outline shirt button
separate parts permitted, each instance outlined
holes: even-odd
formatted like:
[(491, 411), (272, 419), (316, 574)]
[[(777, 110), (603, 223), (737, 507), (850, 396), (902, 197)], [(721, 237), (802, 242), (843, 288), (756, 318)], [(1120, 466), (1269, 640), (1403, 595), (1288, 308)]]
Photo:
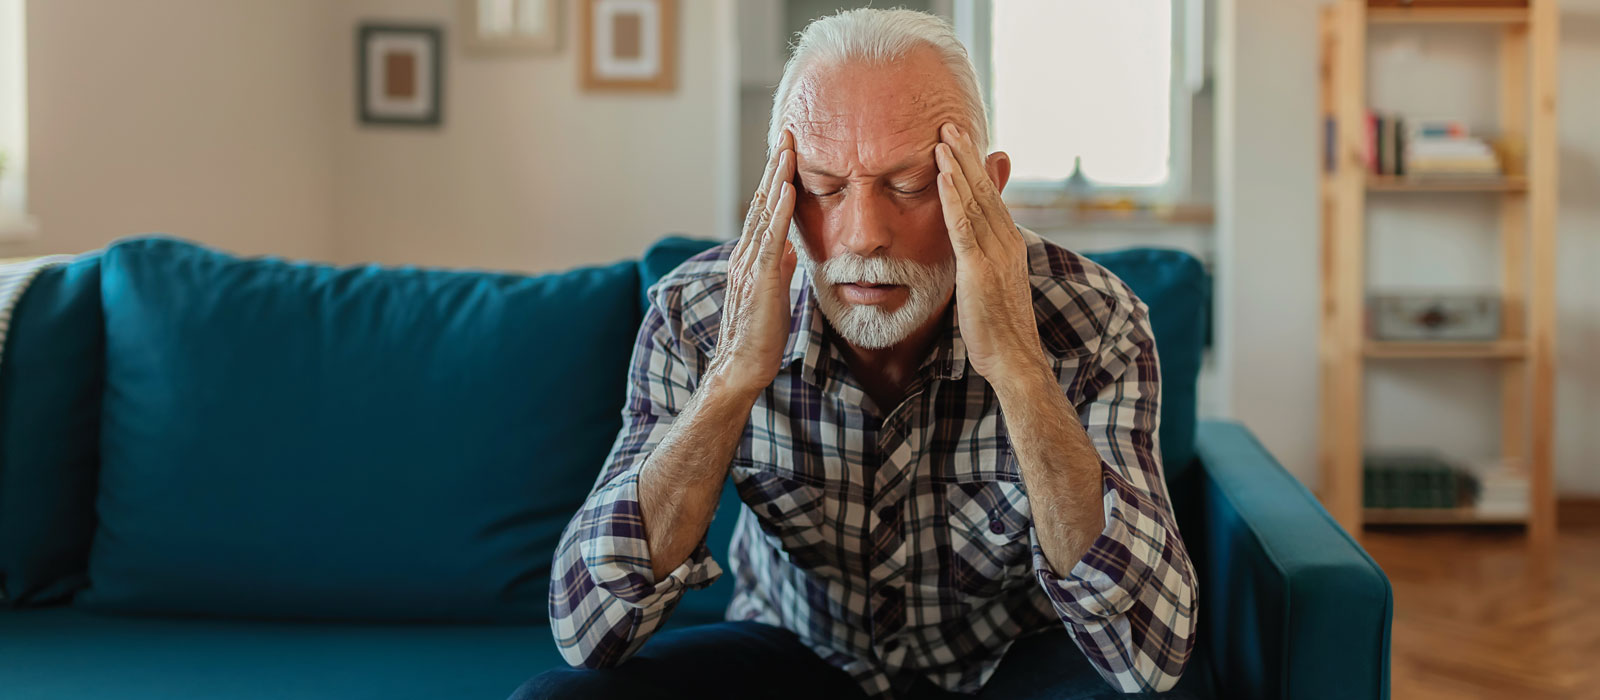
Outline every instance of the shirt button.
[(1000, 534), (1004, 534), (1006, 530), (1004, 523), (999, 520), (992, 520), (989, 525), (991, 532), (998, 535)]

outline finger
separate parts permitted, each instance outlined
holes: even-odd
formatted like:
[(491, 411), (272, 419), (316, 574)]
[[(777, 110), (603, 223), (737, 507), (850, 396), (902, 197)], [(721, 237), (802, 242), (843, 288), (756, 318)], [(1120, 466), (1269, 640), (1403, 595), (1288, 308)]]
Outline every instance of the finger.
[(972, 192), (970, 183), (960, 163), (954, 156), (953, 151), (948, 144), (936, 145), (936, 158), (939, 162), (941, 170), (950, 176), (952, 192), (956, 195), (956, 205), (962, 208), (964, 217), (967, 221), (975, 244), (980, 249), (985, 249), (991, 237), (988, 217)]
[(984, 212), (992, 234), (998, 238), (1010, 233), (1013, 228), (998, 189), (988, 175), (983, 158), (969, 132), (948, 123), (943, 128), (950, 133), (949, 143), (955, 157), (967, 179), (970, 191)]
[(770, 192), (771, 185), (775, 174), (779, 168), (784, 153), (792, 148), (792, 138), (788, 129), (784, 129), (765, 167), (756, 192), (762, 199), (762, 204), (765, 205), (769, 203), (767, 196)]
[(787, 149), (780, 152), (778, 164), (774, 171), (773, 176), (765, 195), (766, 206), (760, 220), (759, 228), (751, 233), (753, 238), (748, 256), (754, 260), (754, 251), (760, 247), (759, 239), (765, 235), (777, 218), (776, 211), (780, 203), (782, 188), (789, 183), (795, 166), (793, 151)]
[(967, 216), (966, 209), (956, 188), (956, 178), (951, 172), (941, 171), (937, 177), (937, 182), (943, 216), (952, 245), (959, 261), (967, 255), (981, 250), (976, 239), (971, 221)]
[(747, 246), (747, 242), (760, 228), (758, 221), (768, 205), (768, 193), (775, 173), (778, 169), (783, 153), (792, 147), (792, 136), (788, 129), (784, 129), (777, 145), (766, 164), (759, 182), (754, 191), (741, 232), (740, 241), (736, 246), (732, 259), (738, 259), (742, 249)]
[(776, 202), (776, 207), (764, 237), (757, 265), (761, 270), (775, 270), (783, 257), (780, 253), (786, 249), (787, 233), (794, 205), (795, 191), (792, 185), (786, 181), (781, 183)]
[(741, 269), (746, 268), (753, 264), (761, 244), (761, 239), (771, 223), (781, 186), (791, 178), (794, 167), (794, 156), (792, 150), (785, 149), (778, 152), (775, 167), (772, 172), (767, 188), (760, 195), (764, 205), (759, 212), (756, 219), (742, 242), (741, 250), (737, 251), (738, 256), (732, 259), (732, 264)]

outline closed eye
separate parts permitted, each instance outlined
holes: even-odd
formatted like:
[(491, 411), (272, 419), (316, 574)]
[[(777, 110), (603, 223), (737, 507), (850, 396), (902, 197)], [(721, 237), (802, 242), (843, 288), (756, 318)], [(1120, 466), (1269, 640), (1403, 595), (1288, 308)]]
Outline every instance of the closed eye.
[(913, 196), (921, 194), (925, 192), (930, 188), (931, 184), (929, 184), (914, 189), (897, 187), (893, 188), (894, 191), (902, 195)]

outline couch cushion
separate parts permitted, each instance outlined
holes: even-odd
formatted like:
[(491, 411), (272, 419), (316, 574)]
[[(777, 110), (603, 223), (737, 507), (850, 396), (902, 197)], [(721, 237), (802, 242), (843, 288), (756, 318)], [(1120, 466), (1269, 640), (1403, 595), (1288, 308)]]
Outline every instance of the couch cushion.
[(531, 675), (563, 664), (546, 625), (404, 625), (111, 617), (60, 607), (0, 612), (0, 696), (19, 699), (114, 698), (125, 700), (256, 700), (361, 700), (437, 700), (441, 698), (501, 700)]
[(546, 618), (549, 565), (559, 534), (587, 492), (619, 427), (625, 370), (637, 324), (637, 272), (632, 263), (541, 277), (372, 266), (341, 268), (268, 259), (240, 259), (179, 241), (158, 238), (121, 241), (106, 252), (102, 285), (107, 340), (99, 515), (82, 606), (102, 611), (338, 619), (527, 621)]
[(0, 606), (48, 602), (64, 598), (82, 585), (93, 527), (94, 481), (99, 459), (98, 438), (104, 337), (100, 301), (100, 254), (86, 254), (65, 265), (44, 268), (33, 280), (12, 310), (0, 370)]

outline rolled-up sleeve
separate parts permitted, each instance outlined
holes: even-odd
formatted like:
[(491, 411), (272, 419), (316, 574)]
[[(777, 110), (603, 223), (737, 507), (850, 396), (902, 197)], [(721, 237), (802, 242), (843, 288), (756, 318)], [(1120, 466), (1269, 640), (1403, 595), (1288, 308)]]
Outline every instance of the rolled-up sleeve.
[(1157, 444), (1161, 379), (1146, 307), (1140, 302), (1098, 355), (1097, 365), (1086, 383), (1093, 397), (1079, 407), (1079, 416), (1100, 456), (1105, 524), (1085, 555), (1063, 575), (1050, 566), (1034, 531), (1032, 552), (1036, 576), (1076, 643), (1111, 685), (1125, 692), (1163, 691), (1175, 686), (1189, 658), (1196, 635), (1196, 579), (1167, 496)]
[(651, 307), (638, 335), (630, 365), (623, 427), (588, 498), (563, 532), (553, 561), (549, 608), (553, 636), (563, 657), (570, 665), (592, 668), (611, 667), (629, 658), (666, 620), (686, 589), (707, 587), (723, 572), (702, 540), (688, 559), (659, 582), (654, 578), (638, 493), (639, 472), (648, 457), (669, 431), (676, 416), (692, 395), (698, 376), (679, 354), (672, 330), (659, 301)]

